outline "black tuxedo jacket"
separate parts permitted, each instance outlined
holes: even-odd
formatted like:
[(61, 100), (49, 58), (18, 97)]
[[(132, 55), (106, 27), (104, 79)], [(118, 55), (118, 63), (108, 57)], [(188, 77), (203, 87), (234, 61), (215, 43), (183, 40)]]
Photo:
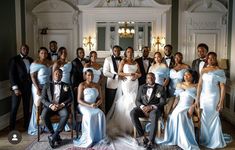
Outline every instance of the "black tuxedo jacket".
[(149, 60), (149, 64), (147, 68), (147, 72), (145, 72), (143, 61), (143, 57), (139, 57), (141, 58), (138, 58), (135, 60), (138, 64), (140, 69), (141, 75), (142, 76), (138, 79), (139, 81), (139, 85), (141, 85), (145, 83), (146, 83), (146, 76), (148, 72), (149, 68), (150, 67), (153, 60), (153, 59), (148, 57), (147, 59)]
[[(52, 82), (45, 84), (43, 87), (41, 99), (42, 104), (43, 102), (44, 107), (47, 107), (48, 108), (50, 104), (53, 104), (54, 92), (54, 83)], [(59, 104), (64, 103), (65, 105), (66, 106), (71, 103), (72, 99), (72, 96), (71, 89), (69, 85), (63, 82), (61, 82), (61, 86), (59, 102), (58, 102)]]
[(84, 69), (82, 62), (77, 58), (75, 58), (72, 62), (72, 83), (73, 87), (77, 87), (80, 83), (84, 81), (83, 76), (83, 67)]
[[(14, 57), (10, 60), (9, 65), (9, 78), (11, 85), (11, 87), (17, 85), (20, 90), (23, 85), (23, 83), (27, 82), (31, 82), (30, 74), (28, 72), (27, 74), (27, 69), (25, 65), (22, 57), (20, 56), (22, 55), (18, 55)], [(27, 57), (27, 60), (28, 58), (30, 65), (33, 61), (33, 59), (31, 57)]]
[[(199, 57), (198, 59), (193, 60), (192, 65), (192, 69), (195, 73), (195, 82), (198, 83), (199, 78), (200, 74), (199, 69), (199, 65), (201, 61)], [(206, 63), (205, 63), (203, 67), (207, 66), (206, 65)]]
[[(170, 60), (170, 64), (168, 68), (170, 68), (170, 69), (174, 67), (175, 63), (174, 58), (173, 56), (170, 56), (171, 62)], [(166, 60), (164, 56), (162, 59), (162, 63), (165, 63), (168, 67)]]
[(143, 105), (147, 106), (148, 105), (153, 105), (158, 106), (156, 107), (162, 111), (164, 110), (164, 106), (166, 101), (166, 94), (163, 86), (160, 85), (155, 83), (154, 88), (153, 86), (153, 91), (151, 95), (149, 100), (147, 99), (147, 95), (146, 95), (148, 87), (147, 88), (147, 84), (144, 84), (140, 86), (137, 96), (136, 103), (137, 107), (141, 107), (139, 106)]

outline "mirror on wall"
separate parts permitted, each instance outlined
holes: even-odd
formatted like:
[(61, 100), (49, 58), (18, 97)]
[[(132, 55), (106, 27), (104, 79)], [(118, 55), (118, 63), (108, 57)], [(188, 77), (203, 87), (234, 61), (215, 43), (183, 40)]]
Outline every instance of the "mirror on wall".
[(97, 22), (97, 50), (100, 51), (110, 51), (114, 45), (119, 45), (124, 49), (128, 47), (128, 46), (132, 46), (135, 50), (140, 50), (145, 46), (151, 46), (151, 40), (152, 34), (151, 36), (152, 29), (151, 22), (133, 22), (129, 21), (131, 22)]

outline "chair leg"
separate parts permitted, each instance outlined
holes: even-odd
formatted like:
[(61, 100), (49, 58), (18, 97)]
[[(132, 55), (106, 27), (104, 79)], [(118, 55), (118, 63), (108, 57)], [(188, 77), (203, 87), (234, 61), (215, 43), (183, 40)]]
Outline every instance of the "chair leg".
[(162, 121), (158, 120), (158, 126), (157, 133), (157, 137), (160, 138), (161, 134), (161, 122)]
[(73, 115), (71, 112), (72, 117), (71, 115), (71, 139), (73, 139), (73, 118), (74, 120)]
[(135, 135), (133, 135), (135, 139), (137, 136), (137, 132), (135, 127), (133, 127), (133, 131), (134, 133), (133, 134)]
[(38, 138), (37, 140), (39, 143), (40, 139), (40, 123), (39, 125), (40, 120), (39, 107), (37, 107), (37, 113), (36, 111), (37, 121), (37, 134)]

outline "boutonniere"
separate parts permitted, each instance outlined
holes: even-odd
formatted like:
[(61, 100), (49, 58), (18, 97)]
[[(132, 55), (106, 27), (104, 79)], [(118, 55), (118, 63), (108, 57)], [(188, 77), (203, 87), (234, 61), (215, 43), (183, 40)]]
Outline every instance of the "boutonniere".
[(160, 92), (159, 92), (154, 95), (158, 98), (162, 97), (161, 96)]
[(64, 84), (63, 89), (66, 93), (67, 92), (69, 88), (66, 84), (65, 86)]

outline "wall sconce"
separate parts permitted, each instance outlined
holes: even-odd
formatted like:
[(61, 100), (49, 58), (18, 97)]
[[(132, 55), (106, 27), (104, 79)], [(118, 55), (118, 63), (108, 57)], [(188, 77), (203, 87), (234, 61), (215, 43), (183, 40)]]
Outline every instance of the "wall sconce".
[(219, 65), (222, 69), (227, 70), (229, 68), (228, 65), (228, 59), (226, 59), (222, 58), (219, 63)]
[(90, 52), (91, 51), (91, 47), (95, 46), (94, 45), (94, 41), (91, 37), (91, 36), (87, 37), (84, 37), (83, 41), (83, 45), (86, 47), (89, 47)]
[(47, 33), (48, 28), (43, 28), (42, 27), (41, 32), (40, 34), (44, 35), (48, 34)]
[(165, 44), (165, 37), (161, 37), (160, 39), (159, 35), (156, 39), (156, 37), (153, 37), (152, 43), (154, 47), (157, 46), (157, 51), (159, 51), (160, 45), (162, 48)]

